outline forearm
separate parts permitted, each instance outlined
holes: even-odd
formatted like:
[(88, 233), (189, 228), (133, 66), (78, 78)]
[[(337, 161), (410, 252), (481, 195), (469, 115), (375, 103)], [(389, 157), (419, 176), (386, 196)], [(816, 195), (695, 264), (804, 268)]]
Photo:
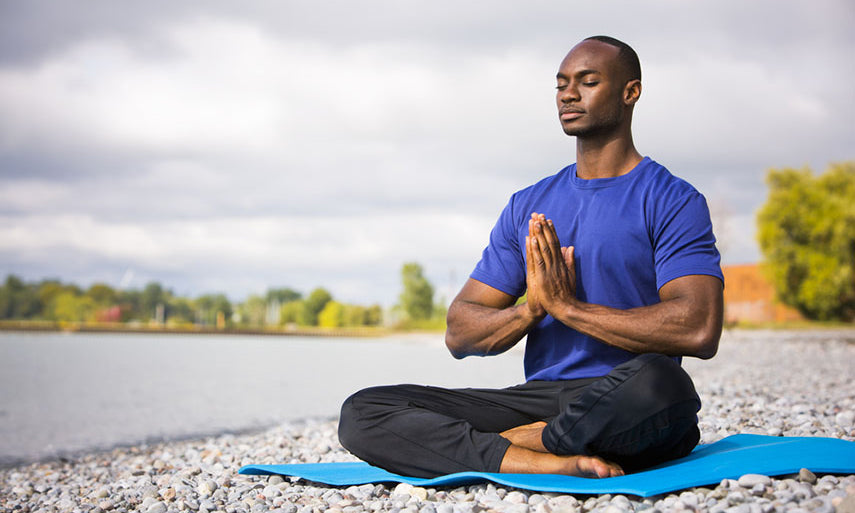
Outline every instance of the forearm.
[(714, 305), (697, 305), (687, 298), (679, 298), (647, 306), (624, 310), (586, 303), (576, 300), (572, 301), (551, 313), (562, 323), (576, 330), (611, 345), (636, 353), (654, 352), (674, 356), (695, 356), (701, 358), (711, 358), (717, 350), (721, 329), (721, 315), (714, 312), (721, 310)]
[(522, 304), (503, 308), (495, 308), (465, 301), (455, 301), (449, 309), (447, 319), (446, 345), (455, 358), (461, 358), (473, 355), (484, 356), (502, 353), (512, 347), (538, 323), (543, 317), (532, 314), (526, 304)]

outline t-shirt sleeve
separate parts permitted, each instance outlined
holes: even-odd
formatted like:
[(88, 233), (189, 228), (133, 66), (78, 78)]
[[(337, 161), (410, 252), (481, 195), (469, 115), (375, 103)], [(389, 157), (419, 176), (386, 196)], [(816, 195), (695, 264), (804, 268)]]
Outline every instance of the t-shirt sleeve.
[(680, 196), (676, 201), (668, 201), (668, 205), (660, 203), (659, 216), (654, 235), (654, 262), (658, 289), (671, 280), (688, 275), (708, 275), (717, 277), (724, 282), (720, 264), (720, 255), (716, 247), (710, 216), (705, 198), (695, 190)]
[(481, 259), (469, 277), (518, 298), (525, 292), (525, 265), (524, 258), (518, 235), (518, 224), (514, 211), (514, 202), (516, 196), (512, 196), (491, 232), (488, 245), (483, 251)]

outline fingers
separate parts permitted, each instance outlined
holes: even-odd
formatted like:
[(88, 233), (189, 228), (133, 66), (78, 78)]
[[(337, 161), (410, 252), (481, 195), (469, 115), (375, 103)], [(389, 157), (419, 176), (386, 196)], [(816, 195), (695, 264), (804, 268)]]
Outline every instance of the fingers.
[(529, 223), (529, 234), (533, 239), (535, 246), (539, 249), (547, 263), (551, 264), (557, 260), (558, 256), (561, 252), (559, 240), (552, 221), (548, 219), (542, 214), (536, 213), (532, 213)]
[(561, 250), (565, 263), (568, 269), (573, 270), (575, 265), (575, 249), (573, 245), (568, 247), (562, 247)]
[(535, 273), (535, 266), (544, 266), (543, 242), (539, 240), (536, 234), (537, 232), (537, 221), (530, 219), (529, 224), (529, 234), (526, 238), (527, 272), (531, 273)]

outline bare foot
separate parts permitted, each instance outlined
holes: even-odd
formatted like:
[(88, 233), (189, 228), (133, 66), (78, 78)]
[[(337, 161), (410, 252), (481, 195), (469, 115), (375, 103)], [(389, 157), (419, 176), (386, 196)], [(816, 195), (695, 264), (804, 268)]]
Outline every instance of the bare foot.
[(510, 445), (501, 463), (500, 472), (505, 473), (534, 473), (559, 474), (590, 478), (598, 478), (615, 477), (624, 475), (623, 470), (617, 464), (609, 462), (597, 456), (574, 455), (562, 456), (533, 450), (515, 445)]
[(501, 436), (507, 439), (514, 445), (539, 452), (547, 453), (548, 451), (544, 446), (542, 442), (542, 432), (547, 423), (542, 421), (538, 421), (531, 424), (519, 426), (500, 433)]
[(619, 465), (607, 461), (595, 456), (570, 456), (567, 458), (574, 458), (576, 470), (580, 473), (574, 474), (582, 477), (601, 478), (623, 476), (624, 472)]

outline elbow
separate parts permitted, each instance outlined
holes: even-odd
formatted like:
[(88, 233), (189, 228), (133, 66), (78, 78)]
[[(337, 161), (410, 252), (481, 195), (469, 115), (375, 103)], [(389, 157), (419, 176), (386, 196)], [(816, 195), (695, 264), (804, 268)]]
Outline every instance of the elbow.
[(458, 360), (474, 354), (470, 345), (465, 342), (465, 340), (454, 332), (450, 324), (446, 332), (445, 343), (448, 350), (453, 357)]
[(696, 310), (693, 324), (694, 328), (689, 337), (691, 341), (690, 355), (706, 360), (713, 358), (717, 353), (720, 339), (723, 327), (723, 299), (720, 292), (715, 298)]
[(456, 359), (462, 359), (469, 355), (463, 348), (462, 344), (461, 344), (447, 331), (445, 342), (447, 348), (452, 356)]
[(692, 355), (705, 360), (710, 359), (717, 354), (722, 328), (721, 319), (708, 323), (702, 328), (697, 330), (692, 344)]
[(718, 338), (705, 338), (698, 342), (695, 347), (694, 356), (705, 360), (710, 359), (715, 356), (718, 350)]
[(458, 333), (457, 325), (455, 321), (455, 314), (454, 303), (452, 306), (449, 310), (447, 315), (446, 322), (447, 328), (445, 336), (445, 343), (448, 350), (455, 359), (461, 359), (469, 355), (465, 350), (465, 345)]

